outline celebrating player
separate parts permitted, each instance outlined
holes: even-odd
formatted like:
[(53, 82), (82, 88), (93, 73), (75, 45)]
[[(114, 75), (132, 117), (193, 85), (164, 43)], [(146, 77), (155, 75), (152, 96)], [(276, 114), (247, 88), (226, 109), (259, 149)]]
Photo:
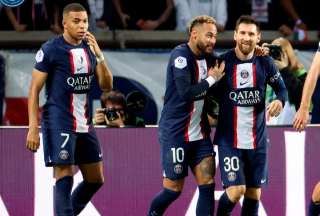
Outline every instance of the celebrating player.
[(216, 39), (217, 31), (216, 22), (212, 17), (206, 16), (198, 16), (191, 21), (189, 29), (189, 39), (188, 43), (177, 46), (172, 52), (167, 69), (166, 89), (164, 101), (164, 106), (159, 124), (159, 139), (161, 147), (161, 154), (163, 173), (163, 189), (152, 201), (148, 214), (150, 216), (163, 215), (164, 211), (172, 202), (178, 198), (183, 188), (185, 178), (188, 174), (188, 168), (190, 165), (199, 188), (199, 197), (196, 210), (196, 216), (203, 216), (213, 215), (214, 209), (214, 179), (215, 167), (213, 146), (209, 136), (210, 130), (204, 102), (204, 97), (208, 89), (224, 75), (224, 63), (212, 65), (215, 60), (212, 54)]
[(246, 216), (257, 215), (261, 191), (261, 186), (267, 183), (267, 139), (265, 119), (266, 114), (265, 103), (265, 92), (267, 83), (270, 84), (276, 93), (277, 98), (269, 104), (267, 111), (270, 116), (277, 116), (281, 111), (287, 98), (287, 92), (284, 83), (278, 70), (269, 56), (256, 56), (254, 52), (257, 44), (260, 40), (261, 34), (259, 26), (255, 20), (249, 16), (241, 16), (237, 22), (234, 37), (237, 46), (220, 57), (226, 61), (225, 71), (226, 75), (217, 85), (217, 89), (213, 89), (213, 93), (218, 94), (219, 108), (219, 113), (217, 129), (215, 134), (214, 143), (218, 145), (219, 160), (222, 182), (226, 189), (224, 194), (220, 197), (217, 215), (229, 215), (237, 202), (244, 194), (244, 200), (241, 215)]

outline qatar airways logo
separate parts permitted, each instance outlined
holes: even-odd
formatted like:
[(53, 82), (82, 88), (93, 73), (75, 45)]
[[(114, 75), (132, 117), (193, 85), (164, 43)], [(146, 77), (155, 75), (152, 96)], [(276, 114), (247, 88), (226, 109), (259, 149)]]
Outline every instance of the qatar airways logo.
[(72, 87), (74, 91), (79, 91), (88, 90), (90, 89), (90, 85), (93, 77), (93, 75), (89, 75), (91, 76), (82, 76), (68, 77), (67, 80), (67, 84)]
[(261, 102), (261, 98), (259, 90), (251, 89), (238, 89), (240, 90), (231, 91), (229, 94), (229, 98), (237, 104), (235, 105), (244, 105), (246, 106), (253, 105), (257, 104)]

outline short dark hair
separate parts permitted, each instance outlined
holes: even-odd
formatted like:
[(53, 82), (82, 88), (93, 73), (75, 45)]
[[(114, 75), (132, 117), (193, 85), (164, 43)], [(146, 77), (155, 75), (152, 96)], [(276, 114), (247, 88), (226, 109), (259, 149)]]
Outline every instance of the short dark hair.
[(66, 5), (63, 10), (63, 15), (64, 15), (70, 12), (80, 12), (84, 11), (87, 12), (86, 10), (81, 4), (77, 3), (71, 3), (67, 5)]
[(124, 94), (117, 90), (113, 90), (109, 92), (103, 92), (100, 98), (101, 106), (102, 108), (106, 108), (105, 105), (107, 101), (110, 101), (112, 103), (117, 104), (122, 106), (125, 111), (127, 107), (126, 100), (126, 99), (124, 95)]
[(201, 16), (197, 16), (193, 18), (190, 22), (189, 26), (188, 30), (189, 28), (189, 34), (190, 34), (195, 26), (201, 25), (205, 23), (209, 24), (213, 24), (216, 25), (216, 21), (213, 17), (206, 15), (199, 15)]
[(259, 31), (260, 33), (260, 24), (259, 22), (255, 20), (255, 18), (249, 15), (243, 15), (239, 17), (236, 23), (236, 25), (235, 29), (238, 30), (239, 25), (242, 23), (248, 24), (252, 24), (256, 25), (258, 33)]

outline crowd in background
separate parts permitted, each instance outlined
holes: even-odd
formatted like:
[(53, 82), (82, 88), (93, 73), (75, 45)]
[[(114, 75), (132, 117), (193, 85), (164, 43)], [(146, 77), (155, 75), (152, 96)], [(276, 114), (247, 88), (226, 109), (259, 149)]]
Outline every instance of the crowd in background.
[(278, 30), (285, 36), (289, 35), (296, 32), (300, 40), (307, 39), (306, 30), (320, 30), (320, 26), (316, 18), (314, 20), (312, 14), (316, 14), (320, 4), (318, 1), (307, 0), (303, 1), (295, 0), (244, 0), (240, 1), (228, 0), (138, 0), (134, 1), (126, 0), (57, 0), (53, 1), (47, 0), (25, 0), (23, 4), (16, 8), (10, 8), (0, 5), (0, 29), (21, 31), (32, 30), (51, 30), (56, 33), (61, 33), (62, 29), (61, 22), (61, 16), (63, 7), (67, 4), (73, 2), (81, 3), (87, 10), (90, 17), (91, 31), (97, 31), (106, 29), (163, 30), (171, 30), (186, 31), (189, 19), (197, 15), (206, 14), (214, 17), (217, 21), (219, 31), (230, 30), (234, 29), (235, 22), (238, 17), (243, 14), (250, 14), (258, 20), (262, 25), (262, 29), (267, 30)]

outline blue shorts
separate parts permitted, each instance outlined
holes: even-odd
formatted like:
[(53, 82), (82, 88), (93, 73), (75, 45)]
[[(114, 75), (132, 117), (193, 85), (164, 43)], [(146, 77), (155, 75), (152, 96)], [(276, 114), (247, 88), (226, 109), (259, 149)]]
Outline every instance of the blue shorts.
[(94, 129), (89, 131), (88, 133), (78, 133), (71, 131), (67, 130), (51, 129), (42, 129), (42, 134), (44, 149), (44, 157), (46, 166), (65, 165), (73, 165), (93, 163), (98, 162), (102, 160), (102, 153), (101, 148), (99, 143)]
[(225, 188), (236, 185), (246, 185), (246, 187), (260, 187), (263, 185), (267, 184), (268, 180), (267, 149), (259, 149), (261, 150), (253, 149), (248, 150), (244, 149), (237, 149), (230, 146), (218, 146), (219, 161), (219, 165), (220, 169), (222, 182)]
[(166, 142), (160, 139), (161, 149), (161, 158), (162, 162), (163, 176), (172, 180), (182, 179), (188, 175), (188, 165), (192, 168), (198, 164), (205, 158), (209, 156), (214, 156), (213, 144), (210, 139), (207, 139), (190, 142)]

